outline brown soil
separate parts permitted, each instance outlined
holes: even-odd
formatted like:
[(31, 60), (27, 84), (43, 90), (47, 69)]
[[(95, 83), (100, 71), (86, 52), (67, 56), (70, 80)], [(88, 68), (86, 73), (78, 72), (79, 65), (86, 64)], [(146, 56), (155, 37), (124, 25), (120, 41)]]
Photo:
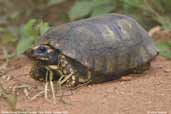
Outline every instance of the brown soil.
[[(44, 83), (33, 80), (29, 75), (29, 71), (31, 67), (30, 61), (25, 58), (15, 59), (11, 61), (8, 66), (5, 70), (5, 75), (4, 72), (0, 75), (1, 83), (8, 91), (14, 89), (10, 92), (17, 94), (17, 111), (30, 111), (43, 112), (41, 111), (50, 112), (55, 112), (59, 114), (62, 114), (62, 111), (65, 114), (171, 114), (171, 61), (167, 60), (162, 57), (158, 56), (153, 62), (152, 60), (151, 68), (147, 71), (142, 74), (131, 74), (127, 76), (122, 77), (121, 79), (112, 81), (101, 84), (97, 84), (86, 86), (81, 87), (74, 90), (64, 90), (61, 92), (58, 91), (57, 99), (55, 104), (51, 101), (49, 102), (45, 100), (43, 94), (31, 100), (30, 99), (37, 94), (43, 90), (44, 90)], [(6, 111), (10, 111), (10, 108), (7, 102), (0, 96), (0, 112)], [(24, 88), (20, 88), (13, 90), (18, 86), (24, 86)], [(49, 92), (49, 98), (52, 97), (51, 92)], [(63, 93), (63, 95), (60, 94)]]

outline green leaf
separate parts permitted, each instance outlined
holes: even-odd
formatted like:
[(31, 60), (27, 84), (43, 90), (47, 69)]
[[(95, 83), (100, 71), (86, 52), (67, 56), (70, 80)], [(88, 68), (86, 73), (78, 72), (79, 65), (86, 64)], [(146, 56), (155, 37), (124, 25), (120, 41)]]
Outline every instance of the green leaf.
[(38, 29), (40, 33), (38, 34), (43, 35), (49, 28), (49, 24), (46, 22), (41, 21), (37, 26), (37, 30)]
[(5, 28), (1, 27), (0, 28), (0, 32), (5, 32), (7, 30)]
[(62, 3), (63, 2), (68, 1), (66, 0), (48, 0), (48, 4), (49, 6)]
[(164, 24), (160, 27), (164, 30), (171, 30), (171, 23), (167, 23), (169, 24)]
[(91, 12), (93, 8), (94, 4), (93, 6), (92, 2), (88, 1), (77, 1), (74, 5), (69, 12), (69, 16), (70, 20), (74, 20), (82, 18), (88, 16)]
[(21, 35), (23, 36), (21, 37), (26, 37), (27, 38), (32, 34), (34, 33), (35, 35), (35, 30), (33, 30), (33, 26), (36, 22), (36, 20), (34, 19), (29, 20), (25, 25), (24, 25), (21, 33), (23, 33)]
[(67, 22), (71, 21), (70, 20), (67, 13), (65, 12), (60, 12), (59, 15), (59, 20), (61, 20), (67, 23)]
[(29, 48), (33, 45), (34, 40), (33, 39), (35, 38), (29, 38), (25, 39), (21, 39), (18, 44), (16, 50), (17, 57), (19, 55), (20, 55)]
[[(149, 10), (147, 6), (144, 5), (144, 1), (142, 0), (130, 0), (132, 1), (128, 0), (121, 0), (123, 3), (123, 9), (126, 14), (131, 14), (135, 13), (141, 16), (143, 16), (145, 12), (146, 14), (148, 10)], [(141, 12), (141, 14), (138, 13)]]
[(93, 5), (94, 3), (94, 7), (95, 7), (108, 4), (112, 5), (115, 1), (116, 0), (112, 1), (114, 0), (93, 0), (92, 3)]
[(102, 5), (95, 7), (91, 15), (92, 16), (94, 16), (108, 13), (114, 10), (115, 8), (113, 5), (109, 4), (105, 5)]
[(166, 58), (171, 58), (171, 42), (161, 41), (159, 42), (157, 42), (156, 45), (159, 50), (160, 55)]

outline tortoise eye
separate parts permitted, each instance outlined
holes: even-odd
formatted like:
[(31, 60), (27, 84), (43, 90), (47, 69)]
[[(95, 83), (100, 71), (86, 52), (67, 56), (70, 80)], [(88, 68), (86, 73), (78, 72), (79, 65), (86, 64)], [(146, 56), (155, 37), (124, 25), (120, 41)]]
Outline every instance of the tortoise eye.
[(47, 48), (43, 46), (41, 46), (38, 48), (39, 52), (46, 52), (47, 50)]

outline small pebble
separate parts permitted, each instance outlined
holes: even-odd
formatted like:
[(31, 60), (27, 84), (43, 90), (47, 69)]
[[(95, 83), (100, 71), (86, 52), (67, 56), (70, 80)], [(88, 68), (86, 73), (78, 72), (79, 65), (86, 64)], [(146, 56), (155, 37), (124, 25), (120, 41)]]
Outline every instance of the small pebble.
[(168, 73), (171, 72), (171, 69), (164, 69), (164, 72)]

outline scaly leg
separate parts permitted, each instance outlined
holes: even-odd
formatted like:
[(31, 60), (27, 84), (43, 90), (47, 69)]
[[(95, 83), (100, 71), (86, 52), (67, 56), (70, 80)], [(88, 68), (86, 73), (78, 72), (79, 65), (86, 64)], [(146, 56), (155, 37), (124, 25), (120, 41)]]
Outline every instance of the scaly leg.
[(73, 67), (69, 60), (64, 56), (62, 54), (59, 58), (59, 62), (57, 71), (60, 75), (60, 77), (57, 83), (62, 86), (62, 85), (66, 85), (67, 87), (72, 86), (74, 86), (76, 81), (76, 72)]
[(45, 81), (47, 82), (45, 82), (44, 95), (45, 98), (48, 102), (48, 70), (46, 73), (46, 80)]
[(65, 83), (68, 79), (72, 77), (73, 74), (71, 72), (71, 74), (64, 76), (62, 77), (64, 77), (62, 81), (61, 79), (58, 83), (61, 85)]
[[(45, 99), (49, 100), (48, 99), (47, 95), (48, 97), (47, 92), (48, 94), (48, 88), (47, 90), (48, 86), (48, 75), (50, 79), (49, 81), (50, 85), (50, 86), (52, 93), (54, 103), (56, 103), (56, 99), (55, 92), (54, 85), (52, 81), (53, 77), (53, 72), (47, 67), (46, 66), (47, 71), (46, 78), (45, 91)], [(49, 71), (49, 76), (48, 74)]]

